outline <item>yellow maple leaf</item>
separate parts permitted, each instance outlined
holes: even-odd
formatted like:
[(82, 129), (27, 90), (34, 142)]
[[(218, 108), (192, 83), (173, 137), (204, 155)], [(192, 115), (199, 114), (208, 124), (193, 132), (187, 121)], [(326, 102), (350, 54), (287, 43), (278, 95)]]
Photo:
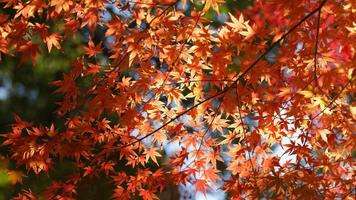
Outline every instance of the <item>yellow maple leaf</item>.
[(58, 49), (62, 48), (61, 47), (59, 41), (60, 39), (61, 41), (61, 36), (56, 32), (55, 32), (50, 35), (46, 37), (44, 42), (47, 44), (48, 50), (50, 53), (53, 45), (54, 46)]
[(351, 106), (350, 109), (351, 113), (353, 118), (356, 118), (356, 106)]
[(349, 35), (350, 36), (356, 35), (356, 22), (353, 22), (353, 26), (347, 27), (345, 28), (350, 32)]
[(238, 33), (244, 36), (245, 36), (245, 40), (247, 40), (251, 38), (255, 33), (254, 29), (248, 24), (248, 21), (246, 21), (245, 24), (245, 30), (243, 31), (241, 31)]
[(232, 22), (227, 22), (225, 23), (234, 29), (234, 31), (240, 31), (244, 29), (245, 28), (243, 16), (242, 13), (240, 16), (238, 21), (230, 12), (229, 15)]
[(150, 159), (156, 163), (158, 165), (157, 157), (161, 157), (161, 154), (157, 152), (158, 148), (151, 147), (147, 149), (145, 149), (146, 158), (146, 162), (148, 162), (149, 158)]
[(311, 91), (303, 90), (302, 91), (298, 91), (297, 93), (302, 95), (306, 98), (310, 98), (314, 96), (314, 95)]
[(210, 9), (211, 8), (217, 12), (219, 15), (220, 11), (219, 13), (219, 8), (218, 4), (220, 3), (224, 3), (224, 0), (206, 0), (205, 3), (203, 10), (204, 13)]
[(321, 96), (316, 96), (312, 98), (312, 105), (315, 107), (319, 106), (321, 110), (324, 110), (326, 106), (326, 102), (324, 100)]
[(331, 133), (329, 130), (325, 129), (321, 130), (320, 129), (319, 134), (320, 136), (323, 141), (328, 142), (328, 140), (327, 135)]
[(291, 88), (289, 87), (284, 87), (286, 88), (281, 88), (279, 93), (278, 94), (279, 97), (285, 97), (291, 94), (292, 92)]

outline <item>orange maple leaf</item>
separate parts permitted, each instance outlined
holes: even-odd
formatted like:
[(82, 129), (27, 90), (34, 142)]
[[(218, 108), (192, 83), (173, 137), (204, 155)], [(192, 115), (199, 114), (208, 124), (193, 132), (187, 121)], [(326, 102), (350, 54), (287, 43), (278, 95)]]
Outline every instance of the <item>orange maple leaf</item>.
[(62, 38), (59, 34), (58, 32), (55, 32), (50, 35), (46, 37), (44, 42), (47, 44), (48, 51), (50, 54), (52, 47), (53, 46), (54, 46), (58, 49), (61, 49), (60, 43), (58, 42), (60, 42)]

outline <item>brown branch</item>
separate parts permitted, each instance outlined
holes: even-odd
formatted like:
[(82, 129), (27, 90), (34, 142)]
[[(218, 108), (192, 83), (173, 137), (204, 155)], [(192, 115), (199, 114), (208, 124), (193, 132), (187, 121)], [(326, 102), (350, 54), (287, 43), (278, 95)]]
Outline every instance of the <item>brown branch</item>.
[[(173, 62), (172, 63), (172, 67), (177, 62), (180, 57), (185, 45), (186, 45), (188, 41), (192, 35), (200, 19), (201, 15), (202, 14), (200, 14), (195, 23), (193, 28), (191, 32), (187, 38), (182, 45), (177, 56)], [(147, 101), (142, 104), (142, 106), (143, 106), (149, 102), (155, 97), (158, 92), (159, 91), (163, 88), (162, 87), (166, 85), (167, 84), (165, 84), (169, 76), (169, 71), (168, 71), (165, 76), (165, 80), (164, 78), (163, 82), (159, 88), (156, 89), (158, 90), (154, 91), (154, 93)]]
[[(247, 127), (246, 128), (245, 130), (245, 125), (243, 121), (241, 110), (240, 98), (238, 92), (237, 83), (236, 85), (236, 95), (238, 106), (238, 110), (239, 116), (243, 130), (243, 140), (246, 136), (247, 132), (247, 129), (246, 131)], [(241, 142), (241, 138), (239, 138), (239, 142)]]
[(321, 12), (321, 8), (318, 12), (317, 26), (316, 31), (315, 47), (313, 48), (315, 49), (314, 56), (314, 76), (315, 84), (318, 85), (317, 80), (317, 62), (318, 64), (317, 58), (318, 50), (319, 34), (320, 24)]
[(202, 79), (198, 80), (187, 80), (174, 82), (170, 83), (166, 83), (165, 85), (180, 84), (188, 83), (199, 82), (234, 82), (234, 80), (222, 79)]
[(179, 114), (174, 118), (165, 123), (161, 126), (143, 137), (135, 141), (120, 147), (118, 148), (124, 148), (140, 142), (145, 139), (159, 131), (174, 121), (202, 104), (222, 95), (227, 92), (236, 84), (240, 81), (242, 77), (243, 77), (256, 66), (258, 62), (262, 60), (269, 52), (283, 40), (290, 34), (305, 21), (310, 17), (321, 9), (326, 2), (328, 0), (323, 0), (317, 8), (304, 17), (288, 31), (284, 34), (283, 33), (282, 37), (275, 42), (262, 54), (241, 74), (238, 76), (234, 82), (226, 87), (221, 91), (201, 101), (189, 108)]
[[(298, 93), (293, 93), (289, 99), (285, 102), (285, 105), (282, 105), (281, 108), (282, 110), (286, 110), (288, 106), (287, 103), (291, 102), (293, 99), (297, 94)], [(306, 85), (300, 89), (302, 90), (306, 89), (314, 80), (312, 79), (313, 80), (308, 81)], [(316, 81), (323, 75), (321, 75), (315, 79), (315, 81)], [(278, 118), (276, 115), (273, 119), (273, 120)]]
[[(155, 16), (149, 23), (148, 21), (147, 28), (144, 30), (148, 30), (149, 29), (151, 24), (157, 19), (160, 17), (166, 12), (174, 5), (176, 4), (174, 3), (170, 5), (161, 12), (163, 13), (159, 13), (161, 14)], [(120, 60), (117, 65), (118, 67), (116, 67), (109, 71), (107, 72), (109, 73), (113, 71), (119, 70), (119, 67), (123, 61), (124, 61), (129, 54), (129, 52), (126, 52), (125, 54)], [(143, 36), (139, 38), (136, 43), (137, 44), (143, 40), (144, 38), (144, 36)]]
[[(137, 5), (141, 5), (156, 6), (162, 6), (160, 7), (164, 6), (168, 6), (172, 4), (166, 4), (158, 2), (159, 3), (152, 3), (138, 2), (132, 2), (132, 4)], [(178, 2), (177, 0), (176, 4)]]
[[(201, 141), (200, 141), (198, 149), (195, 151), (199, 152), (201, 150), (204, 140), (204, 139), (212, 125), (215, 119), (218, 114), (218, 112), (220, 109), (221, 105), (223, 102), (224, 95), (223, 94), (222, 101), (220, 101), (215, 111), (214, 115), (207, 128), (202, 136)], [(197, 157), (197, 153), (190, 163), (185, 166), (185, 168), (188, 168), (196, 159)]]
[(326, 110), (327, 109), (333, 104), (334, 104), (334, 103), (339, 97), (346, 88), (353, 80), (353, 78), (349, 80), (336, 95), (328, 105), (316, 115), (311, 119), (309, 120), (312, 121), (320, 115), (324, 113)]

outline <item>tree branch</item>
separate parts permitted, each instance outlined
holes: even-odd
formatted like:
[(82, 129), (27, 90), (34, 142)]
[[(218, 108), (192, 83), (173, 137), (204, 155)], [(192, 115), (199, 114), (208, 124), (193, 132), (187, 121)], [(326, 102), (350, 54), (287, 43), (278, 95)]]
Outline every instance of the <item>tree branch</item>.
[(314, 76), (315, 84), (318, 85), (317, 80), (317, 62), (318, 64), (317, 58), (318, 50), (319, 34), (320, 24), (321, 12), (321, 8), (318, 12), (317, 26), (316, 30), (316, 34), (314, 55)]
[(242, 77), (243, 77), (256, 66), (258, 62), (262, 60), (269, 52), (283, 40), (290, 34), (305, 21), (310, 17), (321, 9), (326, 2), (328, 0), (323, 0), (318, 7), (311, 12), (305, 16), (296, 24), (284, 34), (283, 33), (282, 37), (275, 42), (262, 54), (241, 74), (237, 77), (235, 81), (216, 94), (209, 97), (201, 101), (189, 108), (179, 114), (174, 118), (165, 123), (161, 126), (143, 137), (135, 141), (128, 144), (122, 146), (117, 148), (124, 148), (135, 144), (145, 139), (159, 131), (174, 121), (202, 104), (211, 100), (227, 92), (236, 84), (240, 81)]
[(347, 82), (342, 88), (334, 97), (327, 106), (316, 115), (311, 119), (309, 120), (312, 121), (320, 115), (324, 113), (326, 110), (327, 109), (335, 102), (346, 88), (353, 80), (355, 78), (353, 78)]

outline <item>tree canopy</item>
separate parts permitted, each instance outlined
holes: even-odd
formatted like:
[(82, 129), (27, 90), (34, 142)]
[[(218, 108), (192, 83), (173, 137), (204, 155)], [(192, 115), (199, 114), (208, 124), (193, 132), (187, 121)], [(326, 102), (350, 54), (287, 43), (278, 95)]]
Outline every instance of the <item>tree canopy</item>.
[[(356, 9), (354, 0), (289, 0), (259, 0), (238, 2), (219, 0), (122, 0), (118, 1), (98, 0), (75, 1), (71, 0), (0, 0), (0, 62), (21, 72), (22, 65), (32, 66), (28, 71), (54, 66), (64, 73), (54, 81), (44, 78), (42, 83), (53, 93), (49, 101), (57, 108), (46, 120), (35, 120), (33, 114), (24, 118), (21, 113), (15, 113), (11, 129), (2, 135), (6, 157), (17, 167), (6, 170), (14, 184), (19, 185), (26, 176), (36, 177), (45, 174), (50, 181), (42, 191), (24, 187), (13, 199), (86, 199), (90, 198), (141, 199), (159, 199), (160, 194), (173, 185), (193, 184), (195, 192), (204, 193), (217, 187), (226, 192), (230, 199), (336, 199), (352, 199), (355, 194), (355, 120), (356, 116), (354, 79), (356, 35)], [(87, 184), (100, 184), (110, 192), (109, 196), (84, 197)], [(177, 147), (172, 154), (168, 154), (166, 147), (173, 144)], [(24, 79), (31, 75), (22, 71)]]

